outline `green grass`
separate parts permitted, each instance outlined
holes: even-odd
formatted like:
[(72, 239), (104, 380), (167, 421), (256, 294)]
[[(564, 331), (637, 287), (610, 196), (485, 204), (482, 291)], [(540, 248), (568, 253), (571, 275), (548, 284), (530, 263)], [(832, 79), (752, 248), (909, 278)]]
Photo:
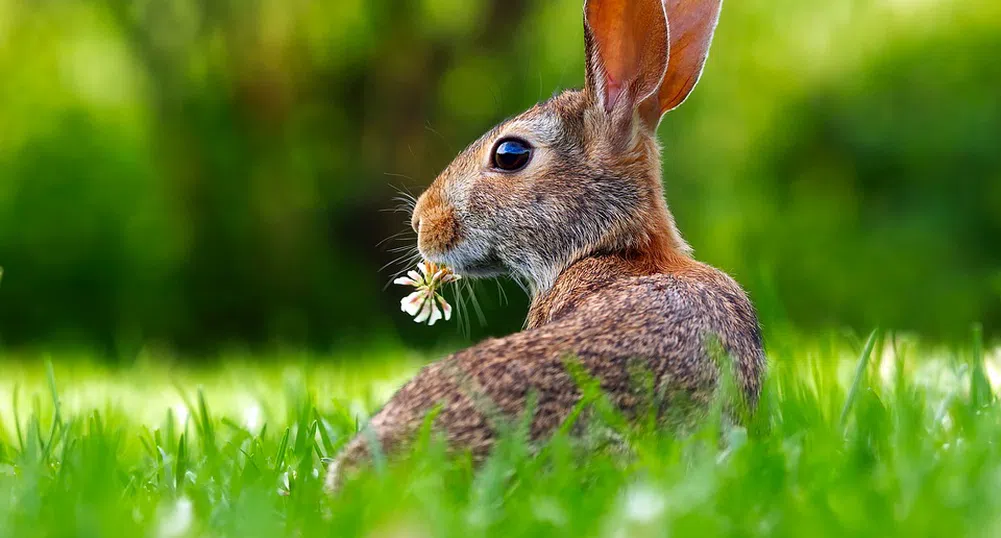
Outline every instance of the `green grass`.
[(2, 366), (0, 417), (0, 536), (297, 536), (610, 536), (998, 536), (1001, 530), (1001, 413), (994, 401), (998, 352), (987, 353), (978, 333), (956, 349), (927, 348), (912, 340), (891, 337), (800, 339), (790, 336), (769, 339), (772, 368), (758, 413), (745, 427), (728, 427), (715, 415), (683, 439), (652, 427), (646, 420), (628, 426), (613, 417), (606, 421), (625, 442), (629, 452), (609, 450), (587, 453), (561, 435), (533, 453), (515, 428), (505, 435), (487, 464), (475, 471), (465, 458), (449, 458), (431, 436), (424, 436), (406, 460), (378, 463), (331, 500), (322, 495), (322, 459), (336, 453), (362, 419), (420, 364), (393, 353), (357, 359), (377, 366), (355, 367), (340, 358), (287, 355), (252, 362), (236, 355), (199, 369), (177, 366), (151, 356), (123, 369), (101, 366), (75, 356), (55, 356), (51, 364), (37, 357), (17, 357)]

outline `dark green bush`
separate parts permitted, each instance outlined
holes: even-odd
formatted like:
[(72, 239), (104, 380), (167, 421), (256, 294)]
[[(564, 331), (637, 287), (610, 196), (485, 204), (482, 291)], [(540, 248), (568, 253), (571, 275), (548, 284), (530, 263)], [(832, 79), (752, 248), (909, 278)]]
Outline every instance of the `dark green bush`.
[[(398, 290), (384, 291), (398, 247), (411, 246), (405, 215), (390, 212), (397, 189), (420, 191), (463, 146), (499, 120), (583, 79), (580, 0), (545, 3), (477, 1), (283, 3), (155, 2), (142, 9), (117, 0), (82, 4), (14, 4), (0, 28), (0, 264), (8, 271), (0, 295), (0, 339), (10, 347), (63, 340), (96, 344), (129, 355), (146, 342), (165, 342), (192, 348), (280, 343), (324, 347), (402, 338), (412, 345), (433, 345), (459, 337), (453, 326), (422, 330), (397, 312)], [(976, 7), (977, 19), (903, 16), (861, 3), (847, 14), (855, 30), (848, 36), (829, 14), (842, 2), (779, 3), (769, 12), (739, 4), (727, 7), (705, 78), (689, 102), (663, 124), (667, 192), (683, 232), (702, 258), (730, 272), (749, 289), (767, 326), (884, 325), (946, 335), (981, 320), (990, 334), (1001, 328), (1001, 116), (996, 8)], [(526, 301), (516, 286), (501, 284), (511, 302), (505, 305), (492, 282), (480, 292), (489, 327), (473, 325), (472, 338), (519, 329)], [(826, 48), (807, 38), (831, 35)], [(399, 240), (379, 243), (402, 230)]]

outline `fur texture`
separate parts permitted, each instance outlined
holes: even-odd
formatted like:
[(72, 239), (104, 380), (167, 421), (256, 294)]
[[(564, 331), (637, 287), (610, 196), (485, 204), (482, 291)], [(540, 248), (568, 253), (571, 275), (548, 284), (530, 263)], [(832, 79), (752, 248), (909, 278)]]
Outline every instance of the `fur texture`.
[[(766, 364), (755, 311), (740, 286), (725, 274), (693, 259), (667, 207), (662, 187), (660, 153), (654, 132), (661, 115), (685, 99), (700, 75), (719, 11), (719, 0), (588, 0), (584, 8), (588, 78), (584, 90), (566, 92), (494, 128), (460, 154), (419, 199), (412, 218), (422, 255), (468, 276), (511, 274), (529, 283), (533, 297), (524, 332), (486, 341), (425, 367), (372, 418), (366, 433), (351, 441), (330, 468), (328, 486), (335, 488), (343, 471), (368, 459), (373, 441), (391, 455), (407, 444), (432, 408), (440, 406), (434, 425), (452, 447), (482, 456), (489, 452), (500, 421), (524, 413), (530, 393), (536, 398), (530, 429), (533, 439), (543, 439), (565, 420), (582, 396), (566, 368), (567, 357), (575, 357), (626, 415), (634, 412), (644, 396), (632, 377), (636, 364), (652, 376), (658, 393), (679, 394), (704, 405), (717, 386), (719, 370), (709, 348), (717, 341), (735, 362), (734, 369), (746, 403), (756, 405)], [(499, 140), (521, 139), (534, 149), (527, 167), (514, 173), (496, 169), (491, 158)], [(685, 22), (676, 56), (665, 51), (675, 44), (672, 17)], [(649, 47), (650, 35), (666, 39), (670, 28), (671, 41), (662, 47)]]

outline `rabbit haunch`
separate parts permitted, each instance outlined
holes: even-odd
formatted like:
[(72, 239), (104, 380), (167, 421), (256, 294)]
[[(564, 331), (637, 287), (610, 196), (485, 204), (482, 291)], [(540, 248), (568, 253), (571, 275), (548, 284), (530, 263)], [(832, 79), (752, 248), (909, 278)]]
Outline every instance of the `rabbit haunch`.
[[(742, 401), (754, 409), (766, 366), (755, 310), (739, 285), (723, 272), (696, 261), (678, 232), (663, 195), (656, 129), (663, 114), (683, 103), (700, 77), (720, 10), (720, 0), (586, 0), (585, 5), (586, 84), (584, 90), (566, 92), (492, 129), (456, 158), (417, 201), (412, 220), (422, 256), (467, 276), (513, 275), (531, 282), (532, 299), (525, 330), (502, 338), (489, 339), (425, 367), (375, 414), (363, 433), (347, 445), (331, 467), (327, 482), (334, 489), (341, 481), (343, 471), (365, 463), (375, 443), (385, 454), (399, 455), (432, 409), (440, 406), (433, 425), (452, 449), (470, 451), (478, 462), (492, 447), (499, 423), (523, 414), (532, 394), (531, 439), (543, 440), (566, 420), (582, 396), (565, 365), (571, 356), (599, 381), (606, 395), (629, 417), (651, 396), (635, 383), (636, 366), (652, 376), (658, 397), (658, 410), (669, 427), (677, 395), (703, 409), (717, 389), (720, 367), (714, 352), (718, 343), (732, 361)], [(498, 170), (492, 163), (497, 144), (513, 138), (531, 149), (530, 160), (518, 170)]]

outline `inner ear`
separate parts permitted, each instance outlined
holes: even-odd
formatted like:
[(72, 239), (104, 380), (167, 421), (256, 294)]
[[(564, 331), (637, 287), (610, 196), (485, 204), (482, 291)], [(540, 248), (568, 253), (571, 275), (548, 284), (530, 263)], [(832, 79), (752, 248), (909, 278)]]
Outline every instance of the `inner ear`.
[(655, 93), (660, 86), (668, 66), (669, 45), (668, 24), (662, 0), (587, 0), (585, 7), (585, 29), (588, 60), (588, 78), (590, 89), (606, 112), (612, 114), (620, 110), (630, 115), (646, 99)]
[(700, 78), (707, 58), (720, 13), (722, 0), (665, 0), (667, 13), (670, 23), (670, 62), (658, 96), (658, 117), (681, 105), (693, 90)]

